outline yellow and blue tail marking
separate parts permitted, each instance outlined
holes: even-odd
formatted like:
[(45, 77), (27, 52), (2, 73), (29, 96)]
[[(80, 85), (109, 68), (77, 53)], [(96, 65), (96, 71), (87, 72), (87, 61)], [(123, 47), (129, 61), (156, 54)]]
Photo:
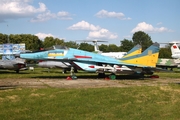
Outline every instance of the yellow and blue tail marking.
[(127, 64), (132, 64), (140, 66), (152, 67), (156, 67), (156, 64), (158, 60), (159, 52), (159, 43), (155, 42), (157, 43), (155, 43), (148, 48), (142, 53), (138, 55), (127, 57), (121, 59), (121, 61), (122, 61)]
[(142, 48), (139, 44), (134, 47), (128, 52), (127, 53), (125, 56), (122, 57), (124, 58), (136, 55), (141, 54)]

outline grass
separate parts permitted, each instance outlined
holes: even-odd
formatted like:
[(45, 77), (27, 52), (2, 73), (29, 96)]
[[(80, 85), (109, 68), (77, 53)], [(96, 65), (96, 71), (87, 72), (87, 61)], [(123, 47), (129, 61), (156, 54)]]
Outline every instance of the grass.
[(42, 119), (47, 120), (51, 119), (74, 120), (102, 120), (100, 119), (109, 120), (131, 119), (136, 120), (143, 119), (150, 120), (171, 119), (175, 120), (180, 118), (180, 106), (180, 85), (170, 85), (168, 86), (149, 87), (147, 86), (138, 87), (120, 88), (100, 88), (78, 89), (71, 89), (43, 88), (39, 89), (31, 88), (21, 88), (10, 90), (0, 91), (0, 107), (1, 111), (0, 114), (0, 118), (6, 120), (16, 119), (20, 120), (29, 119)]
[[(62, 74), (62, 70), (60, 69), (54, 69), (56, 68), (50, 69), (49, 73), (47, 69), (39, 68), (35, 68), (35, 71), (28, 71), (30, 70), (21, 71), (18, 73), (14, 72), (16, 71), (8, 70), (10, 71), (6, 70), (2, 70), (0, 71), (1, 75), (0, 74), (0, 79), (9, 78), (67, 78), (65, 77), (70, 76), (70, 72), (65, 73), (67, 74)], [(83, 77), (85, 75), (87, 77), (92, 76), (90, 77), (95, 77), (98, 75), (95, 73), (86, 73), (82, 71), (80, 71), (76, 74), (80, 77)]]
[[(176, 120), (180, 118), (180, 84), (171, 84), (164, 86), (138, 86), (122, 88), (88, 88), (74, 89), (54, 88), (50, 87), (44, 88), (18, 88), (14, 89), (0, 90), (0, 120), (23, 120), (42, 119), (47, 120), (51, 119), (56, 120), (122, 120), (138, 120), (142, 119), (147, 120), (158, 120), (171, 119)], [(46, 71), (41, 72), (43, 69), (38, 68), (34, 71), (21, 71), (18, 75), (13, 71), (1, 71), (0, 79), (11, 78), (63, 78), (70, 74), (61, 74), (61, 70), (57, 69), (52, 69), (50, 73)], [(176, 78), (180, 77), (179, 73), (157, 73), (160, 77), (165, 78)], [(86, 75), (86, 77), (92, 76), (96, 76), (95, 72), (90, 74), (90, 73), (79, 72), (77, 75), (80, 77)]]
[[(19, 71), (21, 72), (17, 74), (15, 71), (9, 70), (11, 71), (6, 70), (2, 70), (0, 71), (1, 75), (0, 74), (0, 79), (9, 78), (67, 78), (65, 77), (70, 76), (70, 72), (65, 73), (67, 74), (62, 74), (62, 70), (57, 68), (50, 69), (49, 73), (47, 69), (40, 68), (36, 67), (38, 68), (35, 68), (35, 71), (31, 71), (27, 70), (23, 71)], [(179, 71), (177, 70), (173, 72), (160, 72), (154, 74), (161, 76), (159, 77), (161, 78), (179, 78), (180, 76)], [(93, 78), (97, 78), (97, 73), (87, 73), (83, 71), (78, 71), (78, 73), (76, 73), (77, 77), (80, 78), (86, 78), (90, 77)], [(125, 75), (121, 75), (120, 76), (119, 78), (117, 75), (117, 79), (121, 79), (122, 78), (123, 80), (123, 77), (121, 77)], [(108, 76), (108, 73), (107, 74)], [(130, 78), (131, 80), (131, 77)]]

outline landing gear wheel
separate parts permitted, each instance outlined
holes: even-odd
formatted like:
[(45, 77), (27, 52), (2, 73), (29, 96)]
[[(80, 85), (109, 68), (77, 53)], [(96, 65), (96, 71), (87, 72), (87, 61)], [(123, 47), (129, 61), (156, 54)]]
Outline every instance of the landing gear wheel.
[(109, 78), (112, 80), (115, 80), (116, 79), (116, 75), (115, 74), (111, 74), (110, 76), (109, 74)]
[(105, 73), (98, 73), (98, 78), (105, 78)]
[(71, 77), (73, 80), (77, 79), (77, 76), (76, 75), (72, 75)]
[(77, 77), (74, 73), (74, 67), (71, 67), (71, 77), (73, 80), (77, 79)]

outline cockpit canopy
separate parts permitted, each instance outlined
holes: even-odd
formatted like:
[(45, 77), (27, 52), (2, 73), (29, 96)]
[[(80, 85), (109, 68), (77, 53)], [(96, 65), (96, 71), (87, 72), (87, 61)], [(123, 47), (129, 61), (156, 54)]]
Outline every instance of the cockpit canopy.
[(32, 51), (31, 53), (42, 52), (50, 50), (62, 49), (66, 50), (70, 49), (68, 47), (59, 45), (54, 45), (51, 47), (45, 48), (41, 48), (41, 49), (36, 51)]
[(69, 48), (65, 46), (58, 45), (54, 45), (51, 47), (43, 49), (46, 50), (51, 50), (60, 49), (64, 49), (68, 50)]

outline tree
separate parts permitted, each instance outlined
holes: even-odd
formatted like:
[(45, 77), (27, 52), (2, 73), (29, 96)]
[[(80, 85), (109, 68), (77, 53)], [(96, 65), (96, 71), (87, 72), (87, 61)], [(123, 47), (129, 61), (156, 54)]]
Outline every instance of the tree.
[(44, 40), (43, 44), (44, 48), (48, 48), (53, 46), (54, 44), (55, 46), (55, 41), (53, 37), (46, 37)]
[(64, 45), (64, 40), (60, 40), (59, 38), (48, 37), (47, 36), (44, 40), (43, 44), (44, 48), (48, 48), (53, 46), (54, 45)]
[(8, 42), (8, 35), (0, 33), (0, 44), (4, 44)]
[(130, 40), (125, 39), (119, 42), (121, 42), (120, 50), (124, 52), (127, 52), (132, 49), (134, 45), (132, 41)]
[(65, 46), (77, 49), (79, 46), (76, 42), (72, 41), (68, 41), (70, 42), (64, 42), (64, 44)]
[(171, 58), (171, 52), (170, 47), (166, 48), (168, 47), (164, 48), (160, 48), (159, 54), (159, 58)]
[(15, 43), (25, 43), (27, 51), (28, 50), (33, 50), (31, 51), (39, 50), (42, 46), (43, 48), (43, 43), (42, 42), (37, 36), (29, 34), (22, 34), (18, 35), (21, 36), (18, 38), (22, 39)]
[(79, 49), (91, 52), (94, 51), (94, 46), (90, 44), (86, 43), (81, 43)]
[(62, 40), (58, 38), (55, 38), (54, 40), (56, 45), (64, 45), (64, 40), (62, 38)]
[(108, 49), (109, 52), (119, 52), (120, 50), (120, 48), (114, 44), (109, 44)]
[(22, 43), (22, 39), (23, 39), (21, 35), (17, 34), (10, 34), (9, 37), (9, 42), (15, 44), (17, 44)]
[(99, 47), (99, 50), (104, 52), (108, 52), (108, 45), (101, 44)]
[(139, 31), (134, 33), (132, 38), (134, 46), (135, 45), (140, 44), (142, 47), (143, 52), (146, 48), (147, 49), (150, 45), (152, 45), (153, 42), (152, 41), (150, 36), (144, 32), (143, 31)]

